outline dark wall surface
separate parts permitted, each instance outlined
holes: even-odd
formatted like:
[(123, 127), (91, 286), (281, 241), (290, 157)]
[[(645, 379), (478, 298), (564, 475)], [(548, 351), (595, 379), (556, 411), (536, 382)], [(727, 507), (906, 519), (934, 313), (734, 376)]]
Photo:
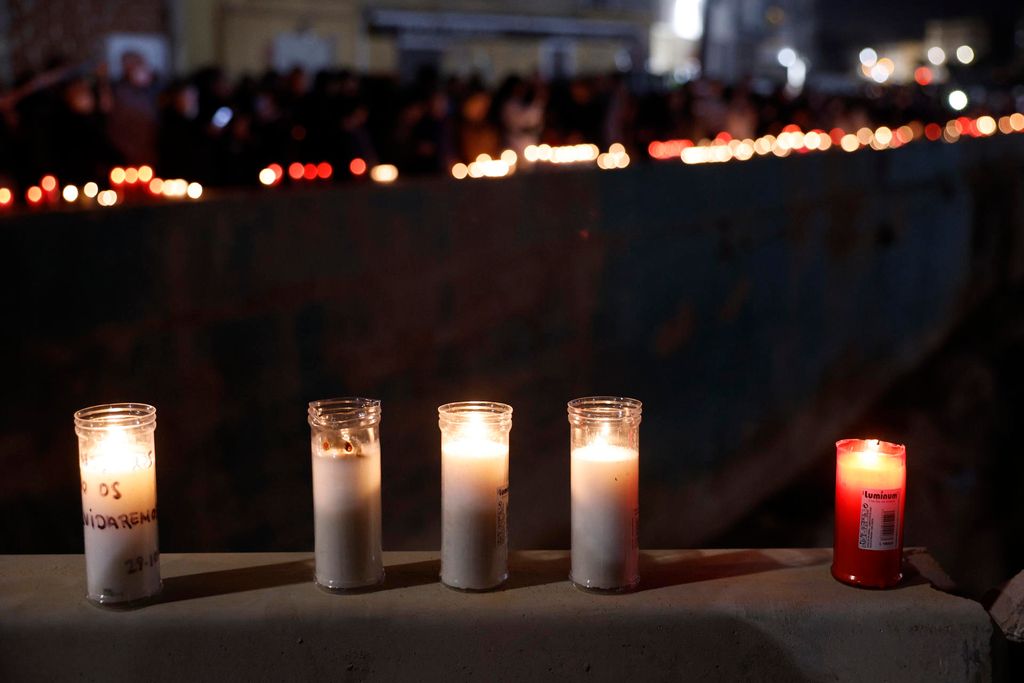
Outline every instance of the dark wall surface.
[(800, 473), (887, 387), (922, 360), (978, 301), (1020, 279), (1024, 244), (1024, 135), (951, 144), (917, 144), (884, 153), (833, 153), (714, 166), (642, 166), (612, 173), (578, 170), (463, 183), (440, 179), (376, 186), (212, 196), (196, 203), (15, 216), (0, 220), (0, 298), (3, 316), (0, 434), (0, 512), (6, 521), (0, 552), (69, 552), (81, 549), (74, 410), (100, 402), (135, 401), (156, 404), (161, 546), (166, 551), (307, 549), (313, 545), (306, 401), (342, 394), (382, 398), (385, 547), (428, 548), (439, 546), (440, 465), (436, 405), (475, 398), (510, 402), (515, 409), (511, 443), (511, 540), (514, 547), (567, 547), (569, 522), (567, 399), (596, 392), (634, 396), (645, 401), (641, 438), (641, 543), (647, 547), (692, 547), (723, 532)]

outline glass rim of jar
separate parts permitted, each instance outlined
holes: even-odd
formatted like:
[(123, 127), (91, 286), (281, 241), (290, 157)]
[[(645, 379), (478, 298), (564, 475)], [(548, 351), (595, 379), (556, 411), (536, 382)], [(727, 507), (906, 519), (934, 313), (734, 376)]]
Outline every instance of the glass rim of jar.
[(380, 400), (361, 397), (338, 397), (311, 401), (307, 406), (308, 421), (311, 426), (332, 427), (369, 426), (380, 422), (382, 410)]
[(632, 422), (639, 423), (642, 418), (642, 402), (634, 398), (615, 396), (589, 396), (578, 398), (568, 401), (567, 406), (568, 420), (573, 423), (594, 422), (602, 423), (607, 422)]
[(111, 427), (144, 427), (155, 426), (156, 420), (156, 408), (150, 404), (126, 402), (122, 403), (100, 404), (81, 409), (74, 413), (74, 418), (76, 430), (87, 431), (105, 430)]
[(438, 409), (439, 421), (450, 424), (463, 424), (476, 423), (502, 425), (511, 424), (513, 409), (511, 405), (497, 402), (478, 400), (468, 400), (470, 401), (453, 402), (440, 405)]
[(868, 450), (864, 446), (870, 443), (875, 445), (874, 452), (881, 456), (897, 458), (905, 458), (906, 454), (906, 445), (872, 438), (867, 439), (855, 438), (847, 438), (836, 441), (836, 449), (838, 454)]

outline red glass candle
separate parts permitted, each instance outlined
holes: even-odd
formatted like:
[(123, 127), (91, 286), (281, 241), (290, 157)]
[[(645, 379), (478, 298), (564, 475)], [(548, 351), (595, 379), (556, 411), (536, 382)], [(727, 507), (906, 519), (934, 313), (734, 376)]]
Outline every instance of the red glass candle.
[(906, 449), (904, 445), (875, 440), (848, 439), (837, 442), (834, 553), (831, 573), (839, 581), (861, 587), (887, 588), (896, 585), (902, 578), (903, 523), (906, 488)]

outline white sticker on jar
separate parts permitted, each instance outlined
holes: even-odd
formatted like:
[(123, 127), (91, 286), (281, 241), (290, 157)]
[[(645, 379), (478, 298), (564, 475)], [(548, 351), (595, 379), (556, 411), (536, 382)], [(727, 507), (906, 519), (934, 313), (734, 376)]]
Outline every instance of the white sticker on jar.
[(501, 546), (507, 542), (507, 520), (509, 497), (509, 485), (497, 489), (496, 539), (496, 545)]
[(898, 548), (900, 496), (901, 489), (862, 489), (858, 548), (865, 550), (892, 550)]

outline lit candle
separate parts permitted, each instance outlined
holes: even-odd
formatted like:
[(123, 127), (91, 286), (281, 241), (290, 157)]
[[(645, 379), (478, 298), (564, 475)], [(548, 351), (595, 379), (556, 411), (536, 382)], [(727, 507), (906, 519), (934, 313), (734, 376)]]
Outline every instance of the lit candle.
[(885, 588), (897, 584), (902, 577), (903, 520), (906, 488), (906, 450), (904, 445), (875, 440), (847, 439), (837, 442), (834, 556), (831, 571), (836, 580), (859, 586)]
[(635, 587), (639, 581), (638, 559), (639, 433), (642, 405), (637, 399), (613, 397), (589, 397), (569, 401), (568, 409), (571, 432), (571, 580), (580, 588), (603, 591), (623, 591)]
[(150, 405), (123, 403), (86, 408), (75, 413), (76, 432), (78, 436), (87, 581), (87, 598), (102, 605), (134, 602), (156, 595), (161, 588), (158, 542), (154, 434), (156, 423), (156, 409)]
[(323, 588), (334, 591), (377, 585), (384, 580), (381, 532), (381, 469), (379, 431), (381, 401), (362, 398), (339, 398), (309, 403), (308, 420), (311, 428), (315, 547), (315, 581)]
[(512, 407), (501, 403), (470, 401), (439, 406), (439, 421), (442, 437), (442, 527), (441, 581), (449, 587), (466, 590), (484, 590), (496, 587), (505, 581), (508, 575), (507, 561), (508, 547), (507, 537), (509, 434), (511, 427)]

